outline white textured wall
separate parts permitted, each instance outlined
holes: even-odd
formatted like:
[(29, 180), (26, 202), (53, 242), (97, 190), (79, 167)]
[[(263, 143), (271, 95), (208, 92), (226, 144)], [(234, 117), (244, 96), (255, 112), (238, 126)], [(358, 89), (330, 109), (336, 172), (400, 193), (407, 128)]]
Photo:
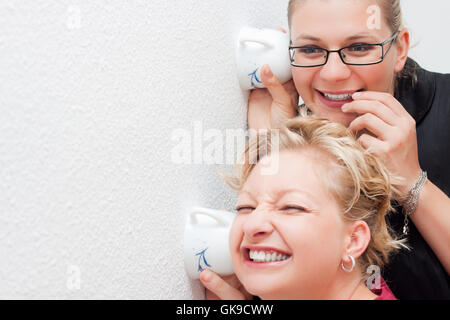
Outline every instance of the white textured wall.
[(204, 294), (198, 282), (189, 281), (185, 275), (182, 257), (184, 209), (191, 205), (230, 209), (234, 203), (233, 194), (216, 174), (217, 165), (179, 165), (171, 162), (171, 149), (177, 144), (169, 139), (177, 127), (193, 133), (194, 123), (201, 123), (204, 129), (246, 128), (246, 95), (239, 88), (234, 67), (234, 47), (239, 29), (245, 25), (268, 27), (286, 26), (286, 0), (224, 0), (59, 1), (4, 1), (0, 4), (0, 298), (73, 298), (202, 299)]
[[(239, 29), (245, 25), (265, 27), (286, 26), (285, 11), (288, 0), (211, 0), (71, 1), (3, 0), (0, 6), (0, 298), (75, 298), (202, 299), (203, 292), (199, 284), (186, 279), (182, 258), (183, 210), (191, 204), (217, 208), (231, 208), (234, 203), (233, 195), (214, 171), (226, 166), (208, 165), (179, 165), (171, 162), (171, 151), (176, 143), (169, 138), (178, 127), (194, 134), (194, 125), (201, 123), (204, 129), (245, 128), (247, 95), (239, 90), (234, 67), (234, 45)], [(419, 0), (404, 0), (406, 24), (412, 29), (414, 39), (423, 41), (412, 52), (420, 63), (437, 71), (450, 72), (449, 45), (445, 35), (449, 28), (449, 5), (447, 0), (435, 0), (425, 3)]]
[(416, 60), (422, 67), (435, 72), (446, 73), (450, 73), (450, 43), (449, 39), (450, 27), (450, 0), (432, 0), (428, 1), (420, 0), (401, 0), (405, 26), (409, 29), (411, 36), (411, 43), (410, 56)]

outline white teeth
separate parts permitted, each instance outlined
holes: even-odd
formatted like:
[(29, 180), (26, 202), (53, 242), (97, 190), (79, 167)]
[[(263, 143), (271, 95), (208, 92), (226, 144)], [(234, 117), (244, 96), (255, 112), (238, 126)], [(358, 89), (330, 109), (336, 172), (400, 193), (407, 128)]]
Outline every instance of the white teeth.
[(265, 252), (263, 251), (259, 251), (257, 256), (256, 259), (257, 260), (261, 261), (262, 262), (266, 261), (265, 260)]
[(331, 100), (341, 101), (343, 100), (347, 100), (351, 99), (352, 95), (353, 94), (345, 94), (335, 95), (331, 94), (323, 93), (325, 97)]
[(249, 250), (249, 258), (255, 262), (270, 262), (277, 261), (286, 260), (289, 256), (278, 253), (273, 251), (269, 251), (265, 252), (260, 250), (261, 251)]
[(274, 261), (278, 261), (276, 259), (277, 255), (276, 252), (273, 252), (271, 256), (271, 260)]

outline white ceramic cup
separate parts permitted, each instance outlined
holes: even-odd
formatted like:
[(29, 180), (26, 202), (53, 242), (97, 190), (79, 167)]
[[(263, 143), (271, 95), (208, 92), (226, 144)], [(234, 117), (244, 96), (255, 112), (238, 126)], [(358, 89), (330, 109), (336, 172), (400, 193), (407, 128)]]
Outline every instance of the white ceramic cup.
[(184, 262), (186, 271), (189, 277), (193, 279), (199, 279), (200, 274), (205, 268), (210, 269), (220, 275), (230, 275), (234, 273), (229, 246), (229, 233), (236, 213), (220, 210), (197, 207), (193, 207), (189, 211), (186, 223), (184, 237)]
[(289, 50), (290, 38), (289, 34), (273, 29), (268, 29), (245, 27), (240, 32), (237, 46), (236, 57), (238, 78), (241, 88), (245, 90), (250, 90), (256, 88), (264, 88), (261, 78), (261, 69), (263, 65), (268, 64), (274, 74), (282, 84), (286, 82), (292, 78), (291, 65), (289, 54)]

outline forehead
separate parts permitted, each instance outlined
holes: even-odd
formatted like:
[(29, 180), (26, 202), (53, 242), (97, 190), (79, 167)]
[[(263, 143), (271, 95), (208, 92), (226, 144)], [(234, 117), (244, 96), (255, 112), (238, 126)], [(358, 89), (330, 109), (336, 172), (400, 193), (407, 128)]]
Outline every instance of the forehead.
[(278, 168), (271, 172), (272, 174), (267, 174), (267, 169), (269, 164), (265, 165), (260, 161), (253, 169), (243, 187), (246, 193), (241, 192), (240, 197), (249, 194), (255, 197), (259, 195), (269, 195), (276, 197), (283, 194), (283, 191), (292, 190), (299, 190), (305, 195), (314, 197), (317, 201), (325, 197), (329, 197), (328, 191), (325, 187), (320, 175), (326, 175), (327, 162), (332, 160), (327, 156), (318, 151), (283, 151), (278, 154), (270, 156), (271, 161), (270, 165)]
[(296, 6), (291, 14), (291, 31), (292, 41), (302, 33), (310, 34), (325, 40), (341, 38), (343, 39), (356, 34), (363, 33), (372, 35), (381, 39), (390, 32), (389, 28), (384, 20), (382, 16), (382, 11), (376, 0), (307, 0), (303, 1), (298, 1), (300, 5)]

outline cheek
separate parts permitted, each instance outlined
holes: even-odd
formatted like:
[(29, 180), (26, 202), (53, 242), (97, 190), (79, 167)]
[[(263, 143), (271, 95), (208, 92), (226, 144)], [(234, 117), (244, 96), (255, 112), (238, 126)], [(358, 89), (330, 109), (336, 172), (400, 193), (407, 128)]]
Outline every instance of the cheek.
[(371, 66), (354, 68), (353, 72), (359, 79), (361, 83), (362, 83), (366, 90), (370, 91), (383, 92), (391, 92), (393, 83), (394, 75), (393, 70), (390, 65), (388, 61), (383, 61), (385, 62), (375, 65)]
[[(392, 81), (394, 77), (393, 67), (391, 61), (385, 60), (384, 62), (377, 65), (353, 67), (352, 70), (353, 78), (355, 78), (351, 81), (357, 83), (357, 86), (363, 87), (367, 90), (371, 91), (386, 92), (390, 92), (392, 88)], [(293, 80), (298, 93), (299, 93), (305, 102), (311, 100), (314, 94), (313, 83), (316, 76), (319, 70), (318, 68), (297, 68), (293, 67), (292, 70)]]
[(234, 221), (230, 230), (229, 239), (229, 245), (232, 261), (234, 272), (241, 282), (245, 280), (245, 274), (243, 270), (242, 260), (243, 258), (241, 255), (240, 247), (242, 243), (244, 235), (243, 231), (243, 227), (245, 220), (245, 215), (237, 215)]
[(243, 220), (241, 216), (236, 216), (230, 230), (229, 239), (229, 245), (233, 263), (239, 258), (240, 250), (240, 245), (242, 241), (243, 236), (242, 227)]
[(297, 68), (293, 67), (292, 70), (293, 80), (297, 91), (304, 101), (307, 101), (311, 100), (313, 92), (312, 88), (312, 84), (314, 76), (316, 72), (315, 68)]
[(383, 64), (379, 64), (381, 65), (376, 65), (365, 71), (363, 70), (358, 71), (358, 75), (364, 84), (364, 87), (369, 91), (386, 92), (390, 92), (391, 90), (393, 76), (394, 76), (392, 72), (389, 72)]
[[(312, 276), (319, 274), (323, 275), (326, 269), (334, 267), (343, 247), (343, 233), (340, 231), (339, 222), (335, 223), (326, 219), (321, 219), (308, 224), (307, 227), (301, 228), (301, 230), (297, 229), (297, 238), (295, 250), (296, 256), (299, 257), (299, 263), (305, 267), (305, 274)], [(321, 273), (317, 271), (321, 269)]]

